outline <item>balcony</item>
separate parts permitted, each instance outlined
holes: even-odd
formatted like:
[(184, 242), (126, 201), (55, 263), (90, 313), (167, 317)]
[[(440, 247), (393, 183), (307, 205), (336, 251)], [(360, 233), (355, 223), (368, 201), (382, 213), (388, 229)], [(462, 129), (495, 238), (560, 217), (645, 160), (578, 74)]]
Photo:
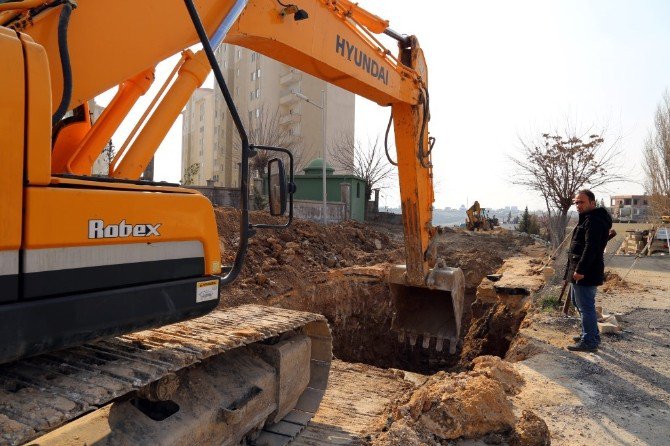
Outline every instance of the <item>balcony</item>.
[(300, 81), (302, 76), (300, 72), (298, 72), (292, 71), (280, 77), (280, 85), (284, 86), (292, 83), (296, 83)]
[(301, 99), (291, 92), (289, 92), (289, 93), (282, 96), (281, 97), (279, 101), (280, 105), (287, 105), (292, 104), (299, 101)]
[(288, 114), (280, 117), (279, 122), (280, 125), (284, 125), (297, 123), (301, 122), (301, 115), (297, 114)]

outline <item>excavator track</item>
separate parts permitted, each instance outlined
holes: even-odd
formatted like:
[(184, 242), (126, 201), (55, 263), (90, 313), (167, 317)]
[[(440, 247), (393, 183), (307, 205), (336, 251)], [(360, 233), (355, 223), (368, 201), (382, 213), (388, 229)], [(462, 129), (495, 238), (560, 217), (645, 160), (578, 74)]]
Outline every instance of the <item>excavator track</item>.
[[(332, 339), (326, 319), (322, 315), (246, 304), (240, 307), (215, 311), (203, 317), (159, 328), (107, 339), (77, 347), (24, 359), (0, 366), (0, 444), (139, 444), (164, 444), (169, 438), (170, 444), (238, 444), (243, 440), (249, 444), (278, 446), (289, 443), (309, 421), (317, 409), (326, 388), (332, 353)], [(171, 390), (161, 397), (161, 383)], [(143, 412), (139, 409), (147, 404), (151, 407)], [(160, 421), (166, 410), (169, 415)]]

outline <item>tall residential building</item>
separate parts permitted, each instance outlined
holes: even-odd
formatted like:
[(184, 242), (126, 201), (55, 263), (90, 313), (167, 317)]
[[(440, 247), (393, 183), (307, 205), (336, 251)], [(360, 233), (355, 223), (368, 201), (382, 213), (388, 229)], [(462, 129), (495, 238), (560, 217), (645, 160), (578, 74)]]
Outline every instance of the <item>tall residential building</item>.
[[(216, 51), (216, 57), (241, 118), (247, 128), (257, 127), (258, 122), (267, 123), (277, 116), (276, 131), (284, 135), (292, 145), (292, 149), (299, 163), (298, 168), (303, 167), (312, 160), (323, 156), (324, 139), (328, 148), (344, 140), (354, 140), (355, 96), (351, 93), (286, 65), (247, 49), (223, 43)], [(239, 184), (240, 149), (235, 127), (221, 92), (215, 86), (213, 94), (213, 152), (211, 156), (212, 170), (201, 169), (202, 175), (193, 184), (203, 184), (210, 179), (218, 186), (235, 187)], [(194, 140), (185, 135), (194, 131), (200, 117), (193, 109), (198, 104), (195, 98), (189, 102), (184, 113), (184, 124), (182, 171), (196, 160), (185, 156), (193, 152)], [(353, 147), (349, 152), (337, 158), (351, 159), (351, 163), (339, 163), (329, 158), (329, 163), (340, 173), (350, 173), (348, 168), (353, 162)], [(326, 97), (326, 135), (323, 134), (323, 112), (315, 105), (322, 106), (322, 90)], [(313, 104), (308, 103), (293, 93), (300, 93), (309, 99)], [(256, 142), (252, 131), (251, 142)]]
[(205, 185), (208, 180), (213, 179), (215, 152), (216, 143), (214, 129), (215, 118), (214, 105), (214, 91), (210, 88), (198, 88), (189, 100), (183, 112), (182, 137), (182, 181), (196, 185)]

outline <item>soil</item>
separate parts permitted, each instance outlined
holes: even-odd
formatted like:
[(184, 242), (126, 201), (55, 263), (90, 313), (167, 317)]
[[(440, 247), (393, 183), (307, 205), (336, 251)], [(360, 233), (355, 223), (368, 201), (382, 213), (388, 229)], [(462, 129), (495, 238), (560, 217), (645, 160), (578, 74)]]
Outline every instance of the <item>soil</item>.
[[(393, 309), (386, 277), (391, 265), (404, 263), (404, 247), (401, 227), (377, 226), (351, 221), (325, 227), (311, 221), (295, 220), (289, 229), (277, 231), (259, 229), (250, 241), (244, 268), (235, 286), (222, 290), (222, 306), (234, 306), (247, 303), (257, 303), (324, 314), (330, 322), (334, 337), (334, 355), (342, 360), (428, 373), (456, 365), (460, 356), (427, 351), (397, 342), (391, 328)], [(501, 230), (475, 233), (459, 229), (444, 228), (432, 248), (437, 257), (445, 258), (448, 266), (461, 267), (466, 277), (466, 296), (462, 321), (462, 334), (466, 334), (471, 318), (471, 305), (474, 300), (477, 286), (486, 275), (497, 272), (505, 259), (527, 253), (544, 253), (546, 247), (527, 235)], [(219, 208), (215, 210), (223, 254), (223, 264), (232, 262), (238, 239), (239, 214), (235, 210)], [(252, 213), (251, 221), (255, 223), (278, 223), (263, 213)]]

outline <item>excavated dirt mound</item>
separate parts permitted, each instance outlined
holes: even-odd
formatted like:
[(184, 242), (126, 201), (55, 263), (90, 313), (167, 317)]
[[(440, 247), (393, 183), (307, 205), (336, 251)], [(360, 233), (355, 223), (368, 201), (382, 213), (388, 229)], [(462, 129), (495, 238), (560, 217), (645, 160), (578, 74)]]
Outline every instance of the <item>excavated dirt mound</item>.
[[(405, 262), (401, 226), (394, 230), (351, 221), (325, 226), (305, 220), (295, 220), (290, 228), (279, 230), (259, 229), (250, 241), (244, 268), (240, 277), (233, 285), (222, 290), (222, 306), (234, 306), (247, 303), (270, 305), (325, 314), (329, 321), (334, 335), (334, 354), (343, 360), (424, 372), (439, 370), (455, 365), (459, 356), (425, 351), (419, 347), (400, 344), (390, 328), (393, 312), (386, 276), (391, 265)], [(536, 247), (534, 239), (519, 233), (499, 230), (489, 233), (472, 233), (464, 230), (444, 228), (432, 246), (438, 257), (446, 258), (448, 265), (461, 267), (466, 277), (466, 298), (462, 323), (463, 333), (467, 332), (470, 321), (470, 308), (477, 284), (487, 275), (496, 272), (505, 259)], [(237, 210), (217, 208), (216, 213), (224, 264), (232, 263), (239, 238), (239, 214)], [(261, 212), (253, 212), (251, 218), (253, 223), (281, 223)]]
[[(513, 435), (513, 430), (516, 423), (512, 404), (508, 396), (517, 394), (524, 381), (512, 365), (496, 357), (486, 356), (478, 359), (472, 371), (455, 374), (440, 372), (432, 376), (412, 393), (405, 402), (399, 402), (391, 411), (385, 421), (381, 421), (377, 432), (370, 434), (372, 445), (398, 446), (403, 445), (438, 445), (459, 438), (478, 438), (493, 433), (504, 433), (506, 437)], [(523, 432), (530, 430), (524, 426)]]

